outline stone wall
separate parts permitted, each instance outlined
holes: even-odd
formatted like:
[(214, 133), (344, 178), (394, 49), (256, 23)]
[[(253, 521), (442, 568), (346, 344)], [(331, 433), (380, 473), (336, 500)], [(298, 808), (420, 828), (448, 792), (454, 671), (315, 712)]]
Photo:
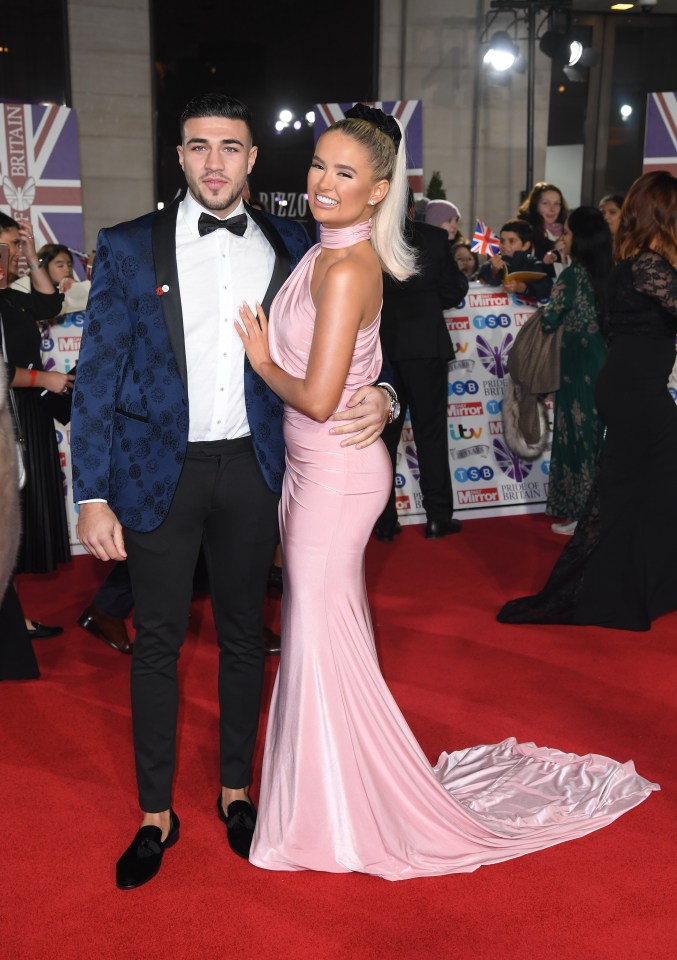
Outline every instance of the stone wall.
[(147, 213), (154, 206), (154, 153), (151, 46), (149, 0), (68, 0), (72, 94), (73, 104), (78, 116), (83, 199), (85, 250), (93, 249), (99, 228)]
[[(449, 198), (459, 206), (463, 217), (461, 227), (467, 237), (479, 217), (496, 229), (515, 213), (526, 178), (527, 73), (511, 76), (507, 86), (491, 85), (481, 64), (480, 38), (489, 6), (488, 0), (381, 0), (380, 99), (419, 99), (423, 101), (424, 157), (424, 182), (426, 186), (434, 169), (440, 171)], [(534, 181), (544, 178), (551, 62), (536, 49), (536, 84), (534, 140)], [(503, 20), (495, 29), (502, 29)]]

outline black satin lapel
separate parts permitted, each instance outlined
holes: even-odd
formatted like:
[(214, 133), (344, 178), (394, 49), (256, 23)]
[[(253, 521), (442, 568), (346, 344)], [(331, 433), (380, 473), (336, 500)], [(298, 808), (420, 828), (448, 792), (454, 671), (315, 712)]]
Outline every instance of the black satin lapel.
[(168, 207), (157, 213), (152, 225), (152, 245), (156, 279), (158, 288), (165, 286), (169, 288), (161, 297), (163, 313), (171, 344), (183, 384), (187, 388), (187, 367), (182, 313), (176, 256), (176, 221), (180, 197)]
[(246, 205), (247, 212), (261, 229), (273, 248), (276, 257), (272, 277), (262, 303), (263, 310), (268, 315), (272, 301), (279, 290), (289, 275), (291, 260), (289, 252), (282, 238), (268, 218), (260, 211)]

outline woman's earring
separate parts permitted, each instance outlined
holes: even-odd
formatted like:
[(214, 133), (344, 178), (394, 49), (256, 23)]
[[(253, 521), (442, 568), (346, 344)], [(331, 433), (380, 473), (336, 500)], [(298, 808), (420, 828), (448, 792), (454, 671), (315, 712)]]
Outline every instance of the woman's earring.
[(376, 201), (373, 199), (372, 199), (368, 201), (369, 205), (375, 205)]

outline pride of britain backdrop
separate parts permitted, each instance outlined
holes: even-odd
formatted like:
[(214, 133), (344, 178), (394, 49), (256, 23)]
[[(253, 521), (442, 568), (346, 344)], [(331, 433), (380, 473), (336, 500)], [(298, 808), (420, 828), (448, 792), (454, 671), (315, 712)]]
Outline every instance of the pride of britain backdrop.
[[(510, 452), (503, 439), (502, 403), (508, 354), (517, 332), (536, 307), (511, 294), (472, 281), (466, 298), (457, 308), (445, 312), (446, 323), (456, 352), (456, 359), (449, 364), (448, 397), (448, 434), (450, 462), (456, 515), (484, 517), (542, 511), (547, 498), (551, 443), (538, 460), (524, 461)], [(403, 522), (421, 522), (424, 518), (421, 497), (415, 440), (407, 414), (398, 453), (395, 479), (398, 514)], [(553, 406), (549, 403), (551, 421)]]

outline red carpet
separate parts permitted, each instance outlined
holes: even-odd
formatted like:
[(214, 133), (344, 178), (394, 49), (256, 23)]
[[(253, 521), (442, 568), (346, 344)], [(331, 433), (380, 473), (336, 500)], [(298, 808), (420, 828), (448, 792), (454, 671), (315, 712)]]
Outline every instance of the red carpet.
[[(72, 625), (60, 637), (35, 644), (43, 677), (36, 682), (0, 684), (0, 807), (2, 814), (0, 889), (0, 958), (7, 960), (243, 958), (258, 960), (362, 960), (368, 958), (476, 960), (641, 960), (676, 956), (676, 673), (677, 614), (660, 619), (646, 635), (584, 628), (510, 627), (496, 624), (494, 613), (504, 599), (537, 589), (562, 544), (541, 515), (468, 522), (460, 536), (426, 543), (420, 527), (407, 527), (393, 544), (370, 544), (367, 576), (384, 674), (423, 747), (433, 761), (442, 749), (497, 741), (509, 735), (579, 753), (594, 752), (635, 761), (639, 772), (663, 789), (609, 828), (586, 838), (470, 874), (393, 884), (359, 875), (270, 874), (232, 856), (214, 808), (217, 789), (216, 649), (208, 601), (194, 603), (190, 632), (182, 654), (183, 696), (175, 806), (182, 820), (182, 839), (166, 856), (160, 876), (138, 891), (120, 892), (114, 886), (113, 865), (137, 827), (128, 699), (129, 659)], [(73, 624), (104, 574), (104, 565), (80, 556), (55, 577), (22, 577), (20, 591), (26, 612), (48, 623)], [(277, 660), (268, 663), (268, 697)]]

